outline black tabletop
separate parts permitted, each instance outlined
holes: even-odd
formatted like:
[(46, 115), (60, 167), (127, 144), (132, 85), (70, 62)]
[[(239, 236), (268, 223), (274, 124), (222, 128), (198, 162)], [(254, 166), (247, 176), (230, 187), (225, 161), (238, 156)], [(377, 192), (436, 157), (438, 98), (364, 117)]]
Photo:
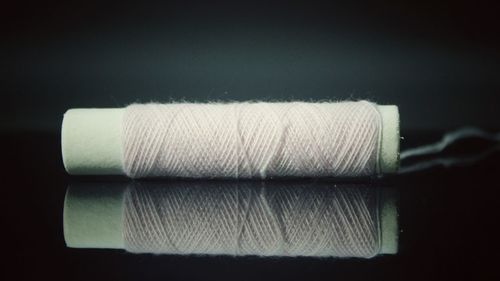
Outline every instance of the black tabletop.
[[(494, 153), (473, 165), (448, 168), (438, 167), (427, 171), (403, 175), (386, 176), (379, 179), (366, 179), (362, 181), (385, 186), (397, 192), (398, 200), (400, 234), (398, 254), (379, 256), (371, 259), (226, 257), (222, 256), (175, 256), (171, 255), (131, 254), (121, 250), (89, 249), (72, 249), (65, 246), (63, 235), (62, 220), (63, 202), (66, 188), (70, 183), (113, 181), (129, 181), (120, 177), (73, 177), (66, 174), (61, 159), (59, 134), (11, 132), (2, 134), (1, 143), (4, 148), (3, 162), (9, 164), (4, 166), (2, 215), (6, 270), (19, 278), (24, 277), (31, 279), (42, 277), (85, 280), (92, 279), (118, 279), (165, 278), (171, 280), (204, 279), (209, 280), (245, 280), (285, 278), (290, 280), (307, 279), (327, 279), (356, 280), (364, 279), (405, 280), (464, 280), (473, 278), (496, 279), (499, 275), (496, 269), (499, 230), (497, 226), (498, 218), (498, 179), (500, 153)], [(439, 139), (440, 133), (403, 133), (405, 138), (401, 149)], [(471, 153), (481, 146), (478, 142), (468, 142), (457, 144), (444, 152), (450, 154)]]

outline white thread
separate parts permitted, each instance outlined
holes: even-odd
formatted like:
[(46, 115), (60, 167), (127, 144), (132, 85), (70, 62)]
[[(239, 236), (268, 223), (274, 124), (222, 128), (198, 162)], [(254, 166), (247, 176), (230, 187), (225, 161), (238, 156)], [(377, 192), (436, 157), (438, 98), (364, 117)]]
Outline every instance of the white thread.
[(332, 184), (268, 183), (250, 182), (226, 183), (222, 182), (200, 183), (193, 181), (165, 184), (147, 184), (148, 186), (128, 188), (125, 196), (124, 213), (124, 233), (125, 249), (130, 252), (139, 253), (232, 255), (341, 257), (372, 257), (380, 253), (381, 247), (378, 189), (371, 187), (350, 186), (334, 188)]
[(410, 165), (404, 165), (397, 171), (401, 174), (416, 172), (426, 170), (437, 166), (450, 167), (464, 165), (471, 165), (483, 159), (500, 150), (500, 133), (489, 133), (480, 129), (471, 127), (465, 127), (445, 134), (440, 141), (430, 144), (408, 149), (400, 153), (400, 159), (403, 161), (416, 156), (425, 156), (440, 153), (458, 141), (470, 138), (475, 138), (493, 141), (493, 146), (481, 152), (471, 155), (460, 156), (438, 157), (421, 161)]
[(430, 144), (414, 148), (408, 149), (400, 153), (400, 159), (403, 160), (410, 157), (419, 156), (437, 153), (442, 151), (457, 141), (462, 140), (468, 138), (479, 138), (492, 141), (499, 142), (500, 140), (500, 133), (489, 133), (484, 131), (477, 128), (466, 127), (461, 129), (445, 134), (441, 140), (435, 143)]
[(124, 170), (127, 175), (133, 178), (159, 176), (198, 178), (220, 177), (225, 178), (266, 178), (278, 176), (293, 177), (337, 176), (362, 176), (373, 175), (378, 172), (378, 156), (380, 145), (381, 117), (376, 105), (365, 101), (360, 102), (320, 103), (293, 102), (289, 103), (264, 103), (192, 104), (187, 103), (169, 104), (135, 104), (127, 107), (124, 118), (124, 133), (123, 154)]

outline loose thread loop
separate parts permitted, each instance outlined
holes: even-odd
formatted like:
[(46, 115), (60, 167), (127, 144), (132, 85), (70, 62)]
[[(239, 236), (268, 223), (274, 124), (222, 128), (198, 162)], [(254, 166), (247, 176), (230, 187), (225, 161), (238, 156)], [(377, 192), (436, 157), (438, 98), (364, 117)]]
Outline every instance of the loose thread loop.
[[(404, 165), (400, 168), (399, 173), (402, 174), (417, 172), (440, 166), (449, 167), (464, 165), (470, 165), (482, 160), (483, 159), (500, 150), (500, 133), (490, 133), (474, 127), (465, 127), (445, 134), (440, 141), (433, 143), (405, 150), (400, 154), (400, 158), (403, 162), (414, 157), (428, 156), (436, 154), (437, 156), (422, 160), (410, 165)], [(444, 157), (437, 155), (457, 142), (467, 139), (475, 139), (473, 138), (487, 140), (493, 142), (493, 145), (486, 149), (470, 155), (459, 155)]]

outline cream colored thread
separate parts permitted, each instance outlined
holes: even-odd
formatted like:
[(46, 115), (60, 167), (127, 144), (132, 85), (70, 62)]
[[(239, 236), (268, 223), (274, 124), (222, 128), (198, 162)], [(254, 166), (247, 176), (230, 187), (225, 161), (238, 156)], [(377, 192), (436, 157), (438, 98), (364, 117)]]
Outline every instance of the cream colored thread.
[(125, 194), (124, 225), (124, 235), (125, 247), (129, 252), (140, 253), (233, 255), (343, 257), (373, 257), (380, 252), (381, 241), (378, 190), (372, 187), (349, 186), (345, 187), (333, 187), (327, 184), (268, 183), (270, 184), (245, 182), (239, 184), (219, 182), (206, 183), (190, 182), (178, 182), (169, 184), (149, 184), (143, 187), (129, 188)]
[[(381, 117), (379, 118), (378, 119), (379, 124), (378, 137), (378, 147), (376, 157), (376, 171), (378, 175), (382, 174), (382, 156), (381, 158), (382, 150), (383, 130), (383, 121)], [(379, 116), (381, 116), (380, 110), (379, 110), (377, 106), (377, 112), (379, 112)]]
[(293, 102), (287, 103), (236, 103), (192, 104), (188, 103), (166, 104), (135, 104), (127, 107), (124, 117), (124, 134), (123, 152), (124, 170), (127, 175), (134, 178), (164, 176), (194, 178), (265, 178), (276, 177), (365, 176), (377, 174), (380, 168), (378, 162), (380, 146), (381, 116), (376, 106), (369, 102), (320, 103)]

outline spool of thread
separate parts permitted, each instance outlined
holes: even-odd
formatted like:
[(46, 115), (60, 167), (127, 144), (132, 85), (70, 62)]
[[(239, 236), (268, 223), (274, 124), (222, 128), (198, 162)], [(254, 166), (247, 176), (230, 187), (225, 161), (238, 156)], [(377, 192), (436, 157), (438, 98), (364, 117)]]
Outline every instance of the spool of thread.
[(68, 173), (78, 175), (126, 175), (133, 178), (154, 177), (215, 178), (324, 177), (354, 177), (396, 172), (398, 167), (399, 139), (399, 114), (396, 106), (381, 106), (365, 101), (354, 102), (324, 103), (291, 102), (287, 103), (221, 103), (199, 104), (186, 103), (168, 104), (136, 104), (116, 109), (71, 109), (65, 113), (62, 128), (62, 152), (64, 164)]
[(242, 182), (220, 181), (174, 181), (169, 183), (133, 183), (129, 186), (105, 183), (70, 187), (67, 191), (64, 207), (64, 234), (67, 247), (84, 248), (107, 248), (124, 249), (132, 253), (229, 255), (343, 257), (359, 257), (368, 258), (381, 254), (397, 254), (398, 227), (395, 200), (390, 190), (362, 185), (338, 185), (328, 182), (300, 181)]

